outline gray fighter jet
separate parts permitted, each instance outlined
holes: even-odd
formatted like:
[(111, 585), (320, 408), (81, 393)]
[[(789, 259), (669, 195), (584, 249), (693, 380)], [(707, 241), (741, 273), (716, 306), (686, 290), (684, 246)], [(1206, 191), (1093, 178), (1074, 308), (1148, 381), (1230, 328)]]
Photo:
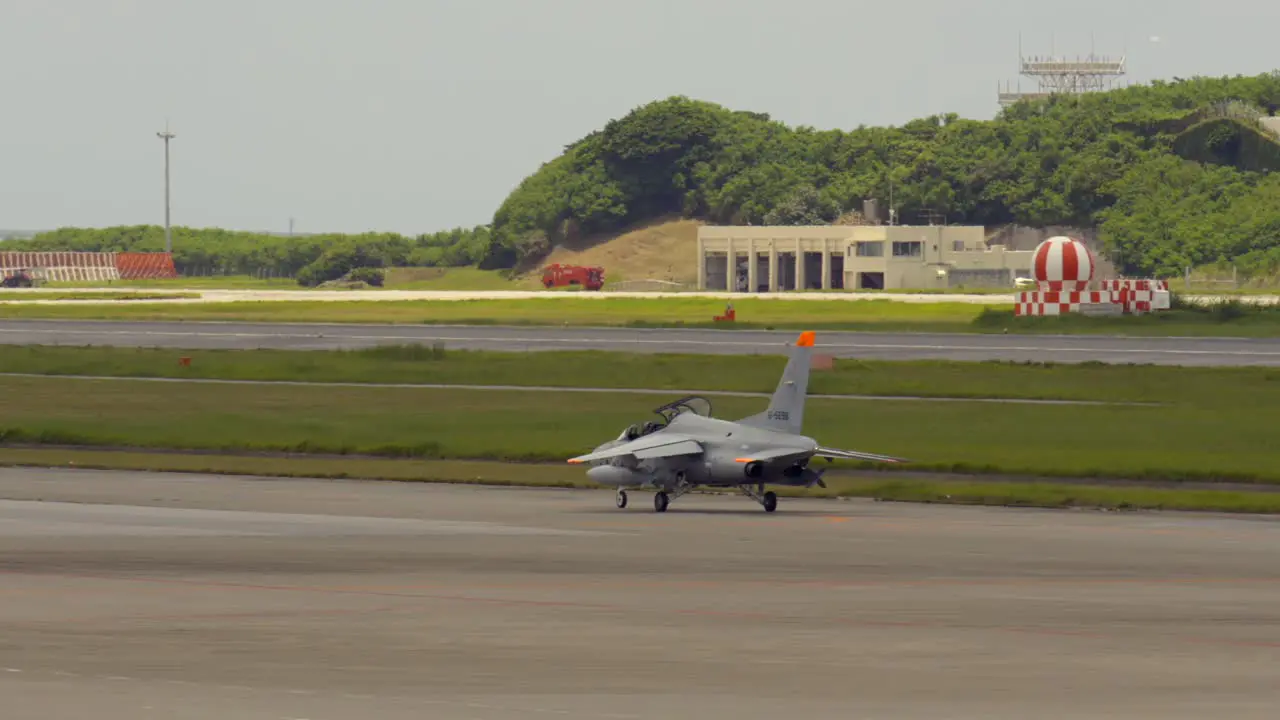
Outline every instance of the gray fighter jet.
[(699, 487), (736, 488), (761, 504), (766, 512), (773, 512), (778, 504), (775, 492), (765, 490), (766, 485), (801, 487), (825, 486), (821, 477), (826, 468), (815, 470), (807, 466), (813, 456), (828, 459), (851, 459), (899, 463), (907, 460), (883, 455), (827, 448), (801, 433), (815, 332), (803, 332), (791, 348), (789, 359), (767, 411), (736, 421), (712, 418), (710, 401), (700, 396), (689, 396), (654, 409), (660, 420), (629, 426), (618, 438), (597, 447), (593, 452), (569, 459), (569, 463), (591, 465), (586, 475), (597, 483), (617, 488), (616, 507), (626, 508), (628, 489), (654, 489), (654, 511), (665, 512), (671, 500)]

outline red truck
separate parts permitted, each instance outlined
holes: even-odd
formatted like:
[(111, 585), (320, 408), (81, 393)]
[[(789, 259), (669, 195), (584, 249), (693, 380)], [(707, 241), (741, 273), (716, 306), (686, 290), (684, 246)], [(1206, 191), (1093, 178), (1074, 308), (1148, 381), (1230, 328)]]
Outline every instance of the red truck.
[(565, 266), (558, 264), (551, 264), (544, 269), (542, 281), (545, 288), (562, 287), (579, 285), (588, 290), (600, 290), (604, 282), (604, 268), (600, 267), (570, 266)]

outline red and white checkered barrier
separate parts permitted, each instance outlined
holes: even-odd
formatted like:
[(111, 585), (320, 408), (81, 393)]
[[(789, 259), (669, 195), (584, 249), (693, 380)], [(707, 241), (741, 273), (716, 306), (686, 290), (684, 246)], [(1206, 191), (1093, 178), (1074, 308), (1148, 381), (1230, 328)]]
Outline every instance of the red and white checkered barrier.
[(1116, 279), (1112, 280), (1105, 280), (1099, 281), (1099, 287), (1103, 290), (1115, 291), (1132, 290), (1144, 291), (1149, 290), (1161, 290), (1168, 291), (1169, 287), (1168, 280), (1144, 279)]
[(1101, 303), (1114, 302), (1113, 293), (1101, 291), (1032, 291), (1019, 293), (1019, 302), (1042, 304), (1064, 304)]
[(1054, 315), (1096, 311), (1100, 314), (1126, 314), (1145, 313), (1168, 308), (1168, 292), (1160, 289), (1138, 290), (1125, 289), (1116, 291), (1050, 292), (1018, 292), (1015, 304), (1015, 315), (1022, 316)]
[(1123, 289), (1117, 292), (1117, 302), (1124, 306), (1126, 312), (1146, 313), (1158, 309), (1169, 309), (1169, 298), (1167, 289), (1157, 288), (1150, 289)]
[(1015, 304), (1015, 316), (1055, 316), (1065, 314), (1072, 312), (1079, 312), (1079, 304), (1063, 303), (1029, 303), (1019, 302)]
[(1031, 291), (1018, 293), (1015, 305), (1015, 316), (1054, 316), (1081, 311), (1082, 305), (1103, 305), (1112, 304), (1114, 300), (1114, 293), (1097, 291), (1073, 291), (1069, 292), (1051, 291)]

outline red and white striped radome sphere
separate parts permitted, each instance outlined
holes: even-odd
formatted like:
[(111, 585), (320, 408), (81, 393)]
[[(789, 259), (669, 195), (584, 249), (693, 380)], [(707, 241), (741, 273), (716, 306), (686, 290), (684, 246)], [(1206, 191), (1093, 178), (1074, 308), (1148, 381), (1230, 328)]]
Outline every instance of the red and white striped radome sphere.
[(1094, 276), (1096, 265), (1094, 257), (1086, 245), (1079, 241), (1065, 236), (1055, 236), (1044, 241), (1035, 249), (1033, 257), (1033, 272), (1035, 280), (1049, 290), (1062, 291), (1085, 290)]

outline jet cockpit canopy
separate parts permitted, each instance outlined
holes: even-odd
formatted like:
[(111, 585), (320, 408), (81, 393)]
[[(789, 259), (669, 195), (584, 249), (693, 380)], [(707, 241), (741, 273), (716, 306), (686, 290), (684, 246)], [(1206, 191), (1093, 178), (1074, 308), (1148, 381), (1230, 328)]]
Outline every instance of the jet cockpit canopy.
[(627, 428), (618, 439), (622, 441), (634, 440), (657, 431), (667, 426), (676, 416), (687, 413), (691, 413), (705, 417), (711, 417), (712, 406), (709, 400), (700, 396), (688, 396), (656, 408), (653, 412), (661, 416), (660, 420), (634, 424)]
[(712, 406), (709, 400), (701, 396), (691, 395), (656, 408), (654, 412), (662, 416), (665, 424), (669, 424), (678, 414), (691, 413), (705, 417), (712, 417)]

